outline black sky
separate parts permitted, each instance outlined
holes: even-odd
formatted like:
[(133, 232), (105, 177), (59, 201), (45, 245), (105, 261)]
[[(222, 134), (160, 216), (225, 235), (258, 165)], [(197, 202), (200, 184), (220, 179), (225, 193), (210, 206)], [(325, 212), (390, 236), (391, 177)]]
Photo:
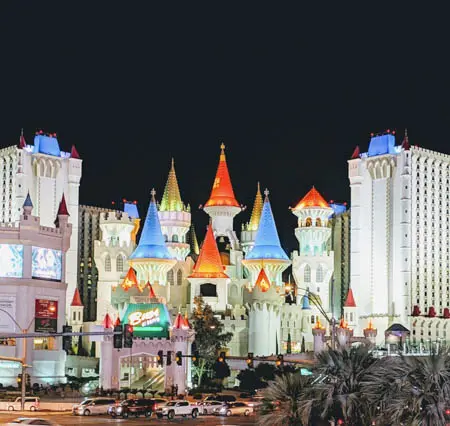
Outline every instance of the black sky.
[[(272, 205), (284, 247), (293, 249), (295, 218), (288, 210), (314, 184), (328, 200), (348, 200), (347, 160), (358, 143), (366, 150), (370, 132), (396, 129), (401, 135), (407, 126), (411, 143), (450, 153), (447, 139), (450, 110), (449, 34), (446, 9), (405, 9), (359, 8), (344, 9), (341, 2), (331, 8), (323, 2), (315, 10), (305, 6), (287, 7), (274, 2), (269, 9), (247, 3), (148, 2), (59, 2), (13, 1), (0, 3), (0, 100), (2, 132), (0, 147), (16, 143), (22, 126), (29, 144), (36, 129), (57, 132), (62, 149), (69, 150), (74, 143), (84, 161), (80, 200), (84, 204), (107, 206), (123, 197), (139, 200), (142, 215), (147, 207), (150, 189), (154, 186), (161, 197), (172, 155), (174, 156), (183, 199), (192, 204), (201, 239), (207, 214), (195, 209), (208, 198), (218, 161), (220, 137), (225, 140), (231, 176), (238, 200), (251, 208), (257, 180), (270, 189)], [(246, 221), (250, 211), (238, 215)]]

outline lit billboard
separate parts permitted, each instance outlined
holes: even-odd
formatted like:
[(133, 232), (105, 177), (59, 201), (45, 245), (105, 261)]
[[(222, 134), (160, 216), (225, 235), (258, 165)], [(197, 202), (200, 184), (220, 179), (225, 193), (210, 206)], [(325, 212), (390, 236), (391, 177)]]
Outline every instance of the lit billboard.
[(21, 278), (23, 274), (23, 245), (0, 244), (0, 277), (13, 278)]
[(169, 338), (170, 317), (166, 305), (159, 303), (143, 303), (133, 304), (129, 304), (125, 313), (122, 318), (121, 323), (124, 324), (129, 324), (133, 326), (133, 332), (135, 337), (150, 338)]
[(58, 301), (53, 300), (39, 299), (35, 299), (35, 332), (41, 332), (56, 333), (57, 331), (58, 305)]
[(61, 281), (62, 273), (62, 252), (59, 250), (50, 249), (32, 246), (32, 277), (36, 278)]

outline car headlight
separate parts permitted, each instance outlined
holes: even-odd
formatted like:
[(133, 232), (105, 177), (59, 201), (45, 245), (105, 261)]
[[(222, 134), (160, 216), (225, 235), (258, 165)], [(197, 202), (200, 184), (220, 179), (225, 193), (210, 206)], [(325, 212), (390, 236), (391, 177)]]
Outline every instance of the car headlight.
[(123, 411), (123, 407), (119, 407), (115, 410), (119, 413)]

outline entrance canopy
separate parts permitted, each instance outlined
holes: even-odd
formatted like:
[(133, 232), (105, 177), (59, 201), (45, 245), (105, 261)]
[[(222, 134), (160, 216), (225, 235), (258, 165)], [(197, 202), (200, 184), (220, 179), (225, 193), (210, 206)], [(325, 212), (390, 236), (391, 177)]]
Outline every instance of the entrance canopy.
[(129, 324), (133, 326), (134, 334), (135, 337), (146, 338), (169, 338), (169, 332), (171, 325), (170, 316), (165, 304), (161, 303), (135, 303), (133, 304), (129, 304), (121, 320), (122, 324)]

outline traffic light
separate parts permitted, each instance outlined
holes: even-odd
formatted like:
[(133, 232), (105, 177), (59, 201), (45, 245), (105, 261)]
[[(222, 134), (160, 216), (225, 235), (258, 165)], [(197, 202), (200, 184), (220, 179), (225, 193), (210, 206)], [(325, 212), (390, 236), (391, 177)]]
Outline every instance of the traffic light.
[(132, 326), (129, 324), (125, 324), (124, 329), (124, 334), (123, 347), (126, 348), (132, 348), (133, 344), (133, 326)]
[(176, 354), (176, 361), (177, 365), (181, 366), (182, 364), (182, 353), (181, 351), (177, 351)]
[(199, 366), (199, 353), (198, 351), (194, 351), (193, 355), (192, 356), (192, 361), (194, 366), (197, 367)]
[(166, 365), (168, 366), (172, 364), (172, 351), (167, 351), (167, 360)]
[(224, 363), (226, 359), (226, 353), (224, 352), (220, 352), (220, 354), (218, 360), (219, 362)]
[(22, 375), (20, 372), (17, 377), (17, 382), (20, 384), (22, 381)]
[(31, 387), (31, 377), (29, 373), (25, 373), (26, 377), (26, 385), (27, 387)]
[(246, 360), (248, 367), (248, 368), (252, 369), (254, 368), (254, 364), (253, 360), (254, 358), (254, 354), (249, 352), (248, 354), (247, 361)]
[(277, 367), (283, 366), (284, 364), (284, 359), (283, 355), (277, 355), (276, 364)]
[(159, 366), (163, 367), (164, 363), (163, 359), (164, 355), (164, 353), (162, 350), (158, 351), (157, 360), (158, 367)]
[[(63, 342), (62, 340), (63, 350), (67, 353), (71, 351), (72, 349), (72, 336), (63, 336)], [(67, 325), (63, 325), (62, 329), (63, 333), (71, 333), (72, 331), (72, 327)]]
[(123, 346), (123, 326), (121, 325), (116, 325), (114, 328), (114, 333), (118, 332), (121, 334), (114, 334), (113, 339), (113, 347), (116, 349), (121, 349)]

